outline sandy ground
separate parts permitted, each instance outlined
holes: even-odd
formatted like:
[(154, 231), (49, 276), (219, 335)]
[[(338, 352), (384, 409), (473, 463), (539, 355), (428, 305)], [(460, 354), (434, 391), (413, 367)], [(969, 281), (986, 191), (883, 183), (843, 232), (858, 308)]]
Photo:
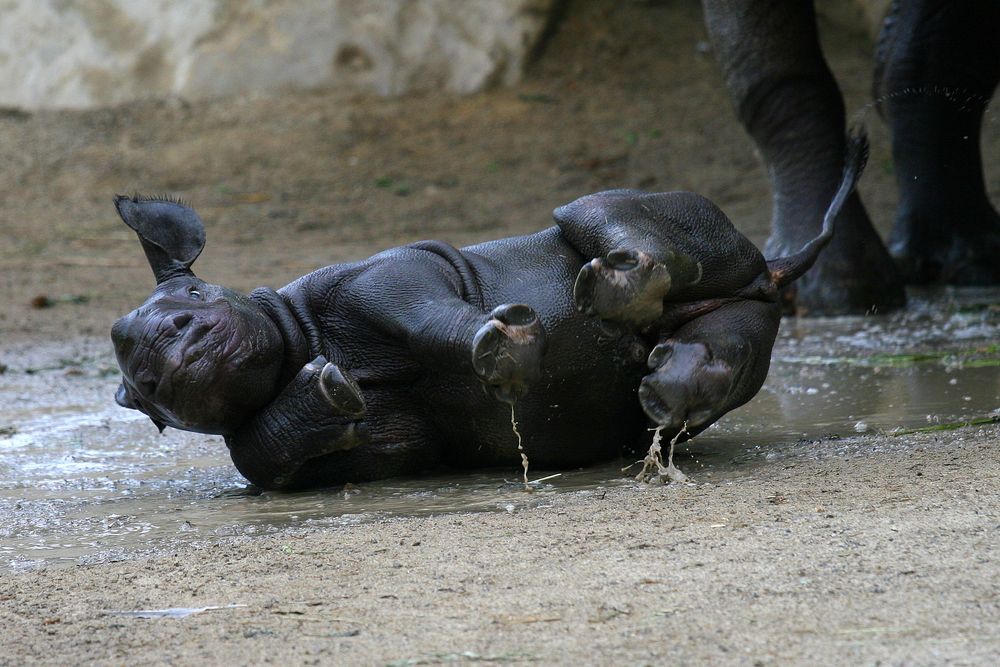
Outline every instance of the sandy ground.
[[(221, 543), (150, 560), (3, 577), (0, 616), (6, 634), (3, 664), (247, 664), (427, 664), (477, 662), (563, 664), (995, 664), (1000, 651), (1000, 582), (997, 578), (1000, 470), (995, 449), (1000, 428), (992, 427), (944, 437), (859, 438), (834, 448), (817, 443), (818, 457), (790, 457), (725, 483), (624, 488), (556, 496), (540, 507), (521, 512), (408, 519), (293, 536)], [(107, 612), (232, 605), (185, 618), (140, 619)]]
[[(238, 541), (219, 540), (148, 559), (0, 576), (1, 665), (161, 663), (410, 664), (464, 663), (658, 664), (666, 660), (704, 664), (995, 664), (1000, 658), (1000, 468), (996, 426), (893, 439), (874, 435), (816, 443), (812, 455), (774, 460), (721, 483), (695, 477), (696, 485), (622, 488), (562, 495), (524, 512), (410, 519)], [(16, 342), (104, 337), (112, 320), (144, 299), (152, 282), (132, 234), (116, 220), (109, 200), (114, 192), (169, 192), (194, 203), (208, 223), (208, 248), (196, 267), (203, 278), (235, 287), (278, 286), (317, 266), (365, 256), (382, 247), (428, 237), (463, 243), (540, 229), (552, 208), (589, 191), (618, 186), (696, 190), (716, 200), (757, 243), (763, 240), (769, 213), (766, 179), (728, 104), (693, 2), (620, 3), (594, 0), (572, 3), (570, 16), (522, 86), (464, 98), (354, 99), (321, 92), (198, 103), (152, 102), (97, 112), (25, 114), (1, 110), (0, 364)], [(826, 23), (827, 52), (853, 110), (866, 105), (871, 49), (864, 29)], [(880, 228), (888, 226), (894, 197), (885, 131), (870, 112), (874, 160), (861, 190)], [(140, 619), (108, 612), (240, 604), (183, 618)], [(1000, 169), (997, 121), (991, 114), (987, 129), (987, 167), (994, 198)], [(31, 306), (42, 295), (57, 303), (49, 309)]]

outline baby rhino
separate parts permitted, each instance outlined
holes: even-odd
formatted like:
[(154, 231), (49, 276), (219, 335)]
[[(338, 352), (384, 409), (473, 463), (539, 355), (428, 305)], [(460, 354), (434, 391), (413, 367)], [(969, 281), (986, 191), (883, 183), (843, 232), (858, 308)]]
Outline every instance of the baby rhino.
[(825, 215), (822, 234), (793, 256), (767, 261), (714, 204), (696, 194), (614, 190), (586, 196), (555, 210), (556, 225), (534, 234), (456, 249), (442, 242), (426, 241), (387, 250), (366, 260), (319, 269), (276, 291), (262, 287), (246, 295), (197, 279), (190, 268), (205, 244), (204, 226), (193, 210), (170, 200), (116, 197), (118, 215), (137, 233), (158, 285), (146, 303), (114, 324), (111, 335), (124, 378), (115, 398), (120, 405), (145, 412), (157, 426), (223, 435), (237, 469), (252, 483), (272, 490), (334, 485), (416, 473), (438, 465), (477, 466), (513, 465), (520, 459), (511, 427), (512, 410), (532, 465), (569, 468), (611, 458), (645, 440), (649, 420), (671, 438), (685, 427), (691, 437), (755, 395), (765, 379), (780, 318), (779, 290), (809, 268), (833, 233), (833, 221), (864, 167), (868, 142), (861, 133), (852, 139), (842, 182)]

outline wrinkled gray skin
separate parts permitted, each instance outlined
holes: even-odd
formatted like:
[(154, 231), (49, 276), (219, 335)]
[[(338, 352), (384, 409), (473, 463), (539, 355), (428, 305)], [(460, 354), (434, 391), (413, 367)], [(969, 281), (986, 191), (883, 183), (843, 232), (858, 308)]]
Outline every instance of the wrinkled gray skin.
[[(881, 312), (904, 305), (903, 283), (1000, 284), (1000, 218), (987, 197), (982, 168), (980, 133), (984, 112), (1000, 77), (1000, 3), (993, 0), (894, 0), (877, 45), (874, 94), (891, 131), (893, 160), (899, 189), (899, 206), (886, 250), (857, 195), (849, 198), (837, 222), (837, 236), (809, 274), (784, 293), (801, 314), (829, 314)], [(774, 196), (772, 231), (764, 252), (768, 257), (788, 254), (817, 234), (822, 210), (838, 185), (846, 115), (841, 94), (820, 50), (812, 0), (703, 0), (706, 22), (740, 120), (755, 141), (766, 164)]]
[(544, 467), (578, 466), (613, 457), (647, 439), (648, 418), (674, 436), (686, 422), (689, 435), (697, 434), (725, 413), (751, 399), (765, 379), (781, 312), (777, 291), (807, 270), (832, 235), (833, 221), (863, 169), (867, 144), (862, 136), (852, 142), (841, 186), (826, 214), (822, 233), (793, 256), (769, 262), (708, 199), (685, 192), (653, 194), (618, 189), (587, 196), (555, 210), (556, 226), (529, 236), (497, 240), (458, 250), (441, 242), (427, 241), (391, 249), (360, 262), (322, 268), (277, 291), (261, 287), (247, 296), (196, 279), (190, 268), (205, 243), (202, 223), (191, 209), (173, 201), (118, 197), (115, 203), (122, 220), (137, 232), (158, 284), (146, 303), (113, 325), (112, 336), (123, 379), (116, 401), (148, 414), (157, 425), (224, 435), (235, 465), (250, 481), (264, 488), (289, 489), (364, 481), (417, 472), (438, 465), (478, 466), (515, 465), (518, 455), (510, 421), (512, 403), (531, 464)]

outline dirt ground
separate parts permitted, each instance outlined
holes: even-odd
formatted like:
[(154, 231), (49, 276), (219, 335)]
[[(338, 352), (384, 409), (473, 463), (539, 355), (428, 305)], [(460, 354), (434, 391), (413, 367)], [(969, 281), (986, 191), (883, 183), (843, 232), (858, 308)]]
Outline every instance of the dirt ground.
[[(784, 460), (727, 484), (619, 488), (601, 492), (555, 496), (550, 503), (524, 512), (404, 519), (293, 536), (218, 543), (148, 560), (3, 576), (0, 612), (5, 635), (2, 664), (427, 664), (476, 662), (562, 664), (787, 664), (992, 665), (1000, 653), (1000, 580), (997, 576), (1000, 471), (995, 450), (999, 427), (940, 437), (856, 439), (854, 455)], [(237, 605), (178, 619), (131, 619), (108, 611)]]
[[(892, 439), (868, 434), (837, 443), (819, 442), (814, 458), (778, 460), (727, 481), (568, 494), (524, 512), (405, 519), (247, 540), (218, 540), (163, 556), (83, 567), (0, 574), (1, 664), (246, 663), (407, 665), (472, 662), (566, 664), (995, 664), (1000, 658), (1000, 463), (996, 448), (1000, 427)], [(770, 213), (766, 180), (751, 145), (736, 123), (707, 43), (696, 1), (578, 0), (521, 86), (468, 97), (347, 98), (322, 91), (191, 104), (177, 99), (82, 113), (0, 111), (0, 364), (15, 342), (106, 338), (111, 322), (145, 299), (153, 283), (134, 236), (115, 217), (110, 197), (117, 192), (170, 193), (195, 205), (208, 225), (208, 247), (196, 266), (200, 277), (239, 289), (283, 284), (312, 269), (420, 238), (438, 238), (459, 245), (548, 226), (550, 209), (585, 193), (611, 187), (695, 190), (715, 200), (755, 242), (763, 242)], [(860, 110), (873, 135), (873, 158), (861, 191), (880, 229), (887, 230), (895, 197), (886, 133), (868, 103), (871, 45), (865, 27), (823, 21), (827, 54), (852, 110)], [(992, 113), (983, 140), (991, 195), (1000, 199), (1000, 124)], [(107, 611), (232, 605), (183, 618), (139, 619)], [(54, 307), (33, 307), (44, 296)]]

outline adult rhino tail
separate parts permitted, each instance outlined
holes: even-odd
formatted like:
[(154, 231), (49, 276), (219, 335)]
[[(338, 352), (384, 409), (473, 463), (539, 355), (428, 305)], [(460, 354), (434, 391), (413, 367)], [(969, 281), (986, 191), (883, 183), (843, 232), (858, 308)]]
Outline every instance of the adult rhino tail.
[(779, 289), (792, 282), (811, 268), (822, 250), (829, 242), (834, 232), (834, 222), (846, 200), (854, 189), (867, 163), (869, 151), (869, 145), (866, 131), (863, 125), (850, 130), (847, 139), (847, 148), (842, 180), (824, 216), (821, 233), (810, 241), (797, 253), (768, 261), (767, 266), (773, 282)]

